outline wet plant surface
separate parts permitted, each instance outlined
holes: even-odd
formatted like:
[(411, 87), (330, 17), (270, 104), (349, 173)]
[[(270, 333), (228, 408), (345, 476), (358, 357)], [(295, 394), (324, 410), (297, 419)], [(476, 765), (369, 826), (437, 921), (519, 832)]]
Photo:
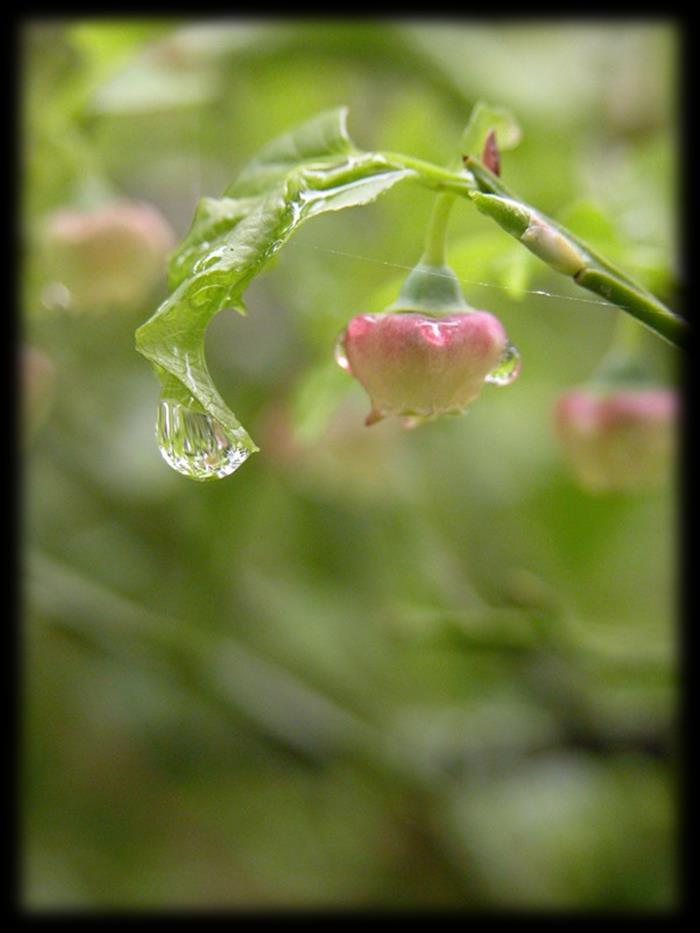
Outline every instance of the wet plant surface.
[(661, 22), (564, 24), (407, 21), (66, 21), (27, 23), (23, 31), (22, 353), (18, 355), (22, 394), (22, 902), (28, 910), (147, 910), (412, 909), (659, 912), (677, 904), (677, 382), (684, 338), (675, 242), (675, 31)]

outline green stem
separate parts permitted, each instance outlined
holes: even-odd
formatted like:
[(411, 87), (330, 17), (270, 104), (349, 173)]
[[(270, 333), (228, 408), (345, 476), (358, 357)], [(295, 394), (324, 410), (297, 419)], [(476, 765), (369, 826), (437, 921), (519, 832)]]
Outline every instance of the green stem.
[(407, 168), (413, 170), (418, 177), (420, 183), (430, 188), (442, 191), (451, 191), (460, 196), (467, 197), (478, 188), (471, 174), (453, 172), (430, 163), (407, 155), (389, 152), (382, 152), (378, 154), (388, 163), (397, 168)]
[(636, 318), (660, 336), (682, 349), (687, 349), (689, 342), (689, 329), (686, 321), (673, 313), (654, 297), (640, 287), (623, 281), (616, 276), (603, 269), (598, 269), (593, 265), (581, 270), (574, 278), (576, 283), (609, 301)]
[[(558, 271), (573, 277), (576, 284), (604, 298), (644, 324), (656, 334), (682, 349), (686, 349), (689, 342), (689, 328), (687, 322), (669, 309), (653, 295), (561, 225), (540, 213), (507, 188), (499, 179), (472, 157), (465, 160), (467, 174), (449, 171), (422, 160), (396, 153), (384, 152), (380, 156), (393, 165), (413, 169), (420, 183), (432, 189), (475, 200), (478, 209), (494, 219), (525, 246)], [(447, 218), (441, 218), (442, 210), (447, 211), (447, 203), (436, 205), (429, 231), (427, 249), (432, 253), (434, 235), (436, 255), (441, 234), (440, 226)], [(531, 220), (538, 223), (538, 236), (526, 235)]]
[(468, 199), (555, 270), (573, 277), (576, 283), (603, 296), (671, 342), (684, 347), (688, 333), (687, 324), (651, 295), (570, 233), (509, 192), (497, 177), (472, 158), (454, 171), (404, 154), (355, 151), (340, 123), (326, 150), (319, 153), (319, 138), (326, 139), (323, 123), (291, 140), (300, 162), (285, 171), (290, 145), (285, 143), (280, 150), (284, 157), (281, 166), (269, 150), (245, 172), (223, 200), (198, 211), (191, 232), (171, 261), (172, 292), (136, 333), (136, 348), (156, 366), (166, 398), (205, 412), (238, 453), (258, 449), (217, 390), (206, 367), (204, 337), (210, 319), (224, 307), (243, 308), (242, 295), (252, 278), (259, 273), (304, 221), (321, 213), (368, 203), (406, 177), (438, 193), (426, 239), (424, 257), (406, 279), (397, 300), (396, 311), (417, 309), (435, 316), (468, 310), (456, 277), (444, 264), (446, 230), (449, 212), (457, 196)]
[(424, 251), (421, 262), (427, 265), (436, 266), (444, 266), (446, 259), (446, 234), (449, 215), (457, 196), (450, 192), (443, 192), (436, 198), (426, 234)]
[[(674, 313), (654, 296), (564, 227), (537, 211), (512, 192), (495, 176), (473, 158), (467, 158), (464, 163), (472, 174), (482, 195), (477, 202), (478, 209), (491, 216), (502, 226), (558, 271), (572, 275), (576, 284), (602, 297), (643, 323), (657, 334), (680, 348), (686, 349), (689, 341), (689, 329), (686, 321)], [(546, 255), (541, 252), (541, 241), (533, 246), (524, 235), (530, 231), (520, 229), (523, 219), (549, 231), (551, 241), (558, 241), (553, 245), (550, 241)], [(566, 270), (551, 260), (557, 250), (565, 259)], [(580, 268), (574, 269), (571, 262), (575, 255), (580, 261)]]

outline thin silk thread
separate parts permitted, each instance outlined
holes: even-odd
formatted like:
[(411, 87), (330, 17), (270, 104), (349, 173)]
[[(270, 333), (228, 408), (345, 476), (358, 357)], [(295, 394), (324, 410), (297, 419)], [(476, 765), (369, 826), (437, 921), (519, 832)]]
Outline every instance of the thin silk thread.
[[(410, 272), (413, 267), (371, 257), (366, 257), (361, 255), (340, 250), (332, 249), (311, 244), (301, 244), (297, 242), (286, 245), (303, 249), (313, 249), (318, 251), (390, 267)], [(567, 296), (549, 292), (541, 289), (534, 290), (528, 289), (522, 289), (523, 294), (536, 295), (561, 300), (571, 301), (592, 304), (615, 308), (619, 306), (605, 300), (589, 299), (573, 296)], [(459, 278), (460, 284), (467, 286), (476, 286), (493, 288), (505, 291), (510, 291), (507, 287), (493, 283), (470, 281)], [(439, 277), (450, 277), (438, 272), (427, 273)]]

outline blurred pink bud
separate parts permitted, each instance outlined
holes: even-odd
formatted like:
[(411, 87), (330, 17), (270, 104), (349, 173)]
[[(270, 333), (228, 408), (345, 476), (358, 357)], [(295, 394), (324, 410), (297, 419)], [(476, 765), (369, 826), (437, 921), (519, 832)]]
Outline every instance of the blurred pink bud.
[(48, 414), (53, 397), (55, 378), (55, 367), (51, 360), (44, 352), (26, 345), (20, 349), (20, 370), (24, 440), (30, 441)]
[(674, 457), (679, 403), (675, 390), (658, 387), (623, 387), (606, 389), (590, 387), (572, 390), (560, 397), (555, 409), (555, 427), (575, 475), (583, 486), (595, 491), (616, 491), (649, 489), (661, 484), (668, 475)]
[(438, 318), (416, 313), (394, 313), (362, 314), (352, 319), (339, 339), (337, 357), (339, 364), (352, 373), (368, 392), (372, 407), (365, 424), (371, 425), (388, 415), (400, 416), (408, 427), (442, 414), (458, 414), (477, 397), (487, 377), (497, 366), (507, 345), (506, 333), (498, 319), (483, 310), (453, 314)]
[(65, 290), (63, 303), (74, 310), (103, 310), (113, 308), (141, 308), (149, 299), (153, 288), (165, 273), (165, 257), (175, 244), (174, 234), (167, 222), (155, 208), (145, 202), (115, 201), (93, 210), (61, 209), (47, 217), (44, 233), (45, 256), (48, 274), (55, 280), (51, 288), (55, 293), (57, 283)]

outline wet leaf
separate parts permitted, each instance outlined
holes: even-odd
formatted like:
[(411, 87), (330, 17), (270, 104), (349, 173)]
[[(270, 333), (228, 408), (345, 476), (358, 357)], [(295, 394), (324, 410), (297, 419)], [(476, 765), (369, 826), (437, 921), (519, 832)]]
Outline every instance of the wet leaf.
[(163, 397), (197, 413), (205, 412), (242, 455), (234, 459), (239, 462), (257, 448), (220, 396), (208, 372), (204, 355), (204, 335), (210, 319), (225, 306), (243, 310), (242, 292), (305, 220), (322, 213), (367, 204), (401, 180), (414, 175), (411, 170), (390, 164), (379, 154), (358, 152), (347, 133), (345, 107), (324, 113), (267, 145), (248, 165), (222, 200), (205, 198), (198, 207), (193, 226), (184, 243), (170, 261), (170, 279), (175, 288), (149, 321), (136, 332), (137, 349), (155, 365), (163, 386)]

